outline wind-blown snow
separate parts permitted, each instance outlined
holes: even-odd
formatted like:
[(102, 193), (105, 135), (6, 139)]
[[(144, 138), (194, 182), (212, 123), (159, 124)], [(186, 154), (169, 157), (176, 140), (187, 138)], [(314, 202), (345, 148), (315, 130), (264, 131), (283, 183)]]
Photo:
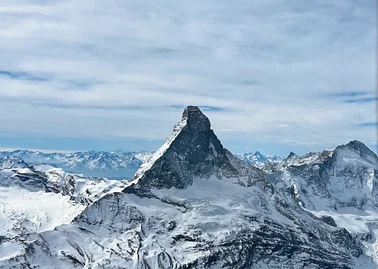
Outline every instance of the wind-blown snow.
[(10, 187), (0, 187), (0, 236), (3, 236), (18, 233), (18, 229), (25, 224), (27, 229), (31, 231), (40, 232), (51, 230), (60, 225), (70, 223), (73, 219), (76, 216), (85, 209), (85, 205), (70, 203), (70, 197), (58, 195), (54, 193), (47, 193), (43, 191), (36, 191), (38, 192), (29, 191), (21, 187), (12, 186)]
[(183, 117), (181, 121), (177, 124), (174, 127), (173, 132), (171, 136), (167, 138), (166, 142), (149, 158), (145, 161), (135, 175), (135, 179), (133, 182), (135, 183), (144, 175), (145, 171), (149, 170), (153, 165), (166, 151), (169, 148), (171, 144), (176, 138), (180, 133), (182, 129), (186, 126), (187, 122), (187, 118)]
[[(209, 121), (198, 108), (192, 106), (187, 108), (180, 123), (175, 126), (172, 134), (161, 148), (141, 166), (132, 182), (113, 181), (70, 174), (61, 169), (45, 165), (25, 165), (19, 160), (6, 161), (4, 166), (13, 168), (0, 170), (0, 268), (40, 266), (44, 268), (116, 268), (161, 269), (276, 268), (334, 268), (341, 269), (357, 268), (376, 269), (378, 264), (378, 217), (377, 184), (378, 158), (360, 142), (353, 141), (332, 151), (307, 154), (301, 157), (292, 153), (280, 162), (269, 162), (259, 169), (236, 158), (224, 148), (211, 129)], [(160, 169), (160, 161), (164, 161), (168, 169)], [(106, 154), (99, 154), (102, 161)], [(177, 139), (177, 144), (171, 144)]]
[[(26, 234), (51, 230), (58, 226), (69, 223), (86, 208), (87, 203), (100, 198), (106, 194), (120, 191), (126, 186), (126, 182), (116, 180), (90, 179), (84, 178), (66, 173), (62, 169), (53, 167), (46, 165), (41, 165), (28, 168), (0, 169), (0, 236), (10, 237), (19, 236), (21, 232)], [(17, 178), (26, 176), (36, 180), (29, 182)], [(46, 191), (46, 188), (55, 188), (55, 191)], [(46, 176), (47, 182), (43, 181)]]

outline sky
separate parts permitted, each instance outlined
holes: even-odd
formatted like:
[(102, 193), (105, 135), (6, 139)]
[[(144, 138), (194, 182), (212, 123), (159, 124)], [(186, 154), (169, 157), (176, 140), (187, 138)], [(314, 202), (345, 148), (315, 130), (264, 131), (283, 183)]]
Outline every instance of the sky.
[(0, 148), (34, 148), (50, 150), (156, 150), (171, 133), (173, 125), (180, 120), (182, 111), (186, 105), (198, 105), (212, 122), (212, 127), (225, 146), (236, 154), (258, 150), (266, 154), (286, 155), (291, 151), (301, 154), (333, 147), (358, 139), (374, 150), (377, 144), (376, 41), (376, 0), (317, 0), (311, 1), (293, 0), (287, 1), (275, 0), (237, 1), (213, 0), (201, 1), (163, 0), (142, 1), (128, 0), (55, 1), (39, 0), (1, 0), (0, 8)]

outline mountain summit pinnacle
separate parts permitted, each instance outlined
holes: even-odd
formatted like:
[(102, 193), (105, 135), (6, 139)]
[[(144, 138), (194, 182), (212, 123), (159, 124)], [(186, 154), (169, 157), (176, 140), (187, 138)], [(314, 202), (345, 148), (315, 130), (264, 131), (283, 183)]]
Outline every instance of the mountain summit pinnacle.
[(334, 151), (333, 155), (332, 155), (334, 160), (338, 159), (342, 160), (345, 159), (345, 155), (351, 156), (352, 153), (356, 154), (355, 155), (355, 159), (362, 158), (363, 160), (368, 162), (374, 165), (374, 166), (378, 165), (378, 158), (376, 154), (372, 151), (364, 144), (361, 142), (357, 140), (352, 140), (354, 141), (351, 141), (347, 144), (338, 146)]
[(180, 122), (174, 127), (172, 135), (168, 138), (163, 146), (148, 160), (142, 166), (137, 172), (132, 185), (124, 190), (126, 192), (136, 192), (146, 194), (152, 188), (169, 188), (174, 187), (179, 189), (183, 189), (192, 184), (194, 178), (206, 179), (213, 175), (219, 178), (228, 177), (238, 178), (240, 169), (236, 169), (235, 165), (239, 165), (240, 160), (235, 160), (235, 157), (227, 150), (223, 146), (211, 128), (210, 121), (201, 111), (197, 106), (188, 106), (184, 111)]
[(187, 106), (184, 111), (182, 117), (182, 119), (186, 119), (187, 125), (192, 131), (205, 131), (210, 130), (211, 125), (209, 120), (202, 112), (197, 106)]

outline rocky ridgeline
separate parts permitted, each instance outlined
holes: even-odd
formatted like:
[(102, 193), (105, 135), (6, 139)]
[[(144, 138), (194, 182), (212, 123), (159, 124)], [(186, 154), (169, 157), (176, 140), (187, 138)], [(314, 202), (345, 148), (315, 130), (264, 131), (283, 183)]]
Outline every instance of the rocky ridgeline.
[(54, 230), (31, 234), (23, 240), (7, 239), (3, 241), (18, 250), (15, 254), (0, 260), (0, 267), (51, 268), (196, 268), (285, 268), (289, 269), (310, 268), (377, 268), (376, 257), (373, 251), (375, 244), (375, 215), (370, 215), (369, 221), (360, 213), (353, 221), (361, 221), (361, 230), (342, 226), (337, 211), (353, 207), (360, 212), (377, 212), (376, 202), (377, 156), (362, 144), (354, 141), (331, 152), (300, 157), (292, 154), (280, 163), (271, 163), (262, 170), (240, 160), (223, 147), (211, 128), (210, 122), (198, 107), (190, 106), (185, 109), (181, 121), (174, 128), (172, 136), (165, 143), (137, 172), (134, 179), (120, 192), (109, 193), (91, 203), (70, 224), (58, 226)]

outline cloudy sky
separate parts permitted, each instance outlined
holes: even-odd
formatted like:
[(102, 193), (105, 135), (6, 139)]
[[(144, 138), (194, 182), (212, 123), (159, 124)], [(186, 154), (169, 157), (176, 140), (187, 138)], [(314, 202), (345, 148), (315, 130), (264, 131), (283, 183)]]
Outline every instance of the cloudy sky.
[(199, 105), (211, 120), (213, 128), (226, 147), (236, 153), (259, 150), (264, 153), (285, 155), (292, 151), (298, 153), (331, 148), (357, 138), (373, 149), (376, 144), (376, 9), (374, 0), (316, 0), (312, 1), (292, 0), (238, 0), (234, 1), (216, 0), (197, 1), (165, 0), (142, 1), (130, 0), (75, 0), (61, 1), (33, 0), (1, 0), (0, 5), (0, 148), (30, 148), (68, 150), (96, 149), (155, 150), (170, 134), (173, 126), (180, 118), (185, 105)]

